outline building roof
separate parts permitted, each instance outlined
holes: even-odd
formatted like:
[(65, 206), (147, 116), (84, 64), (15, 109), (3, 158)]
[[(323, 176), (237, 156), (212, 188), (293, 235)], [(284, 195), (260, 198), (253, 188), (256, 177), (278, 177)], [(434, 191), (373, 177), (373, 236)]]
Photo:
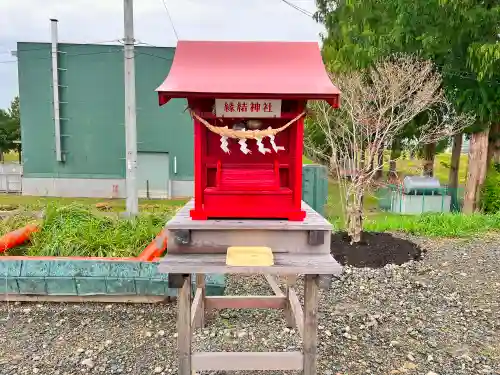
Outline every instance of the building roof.
[(157, 89), (160, 105), (167, 103), (172, 98), (192, 98), (207, 97), (230, 98), (252, 98), (259, 97), (267, 99), (277, 98), (282, 99), (325, 99), (336, 108), (340, 91), (332, 83), (325, 69), (318, 44), (314, 42), (246, 42), (212, 41), (179, 41), (176, 50), (171, 69), (165, 80)]

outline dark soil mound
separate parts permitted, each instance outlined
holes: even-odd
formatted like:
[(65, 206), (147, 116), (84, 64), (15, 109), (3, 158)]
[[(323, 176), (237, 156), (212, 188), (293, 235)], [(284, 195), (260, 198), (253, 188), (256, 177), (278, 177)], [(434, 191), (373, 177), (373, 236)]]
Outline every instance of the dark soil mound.
[(362, 242), (350, 245), (350, 238), (346, 232), (338, 232), (332, 234), (331, 243), (331, 252), (334, 257), (340, 264), (360, 267), (381, 268), (388, 264), (393, 264), (400, 265), (411, 260), (420, 260), (424, 250), (414, 243), (410, 241), (392, 236), (391, 234), (386, 233), (366, 232), (362, 234)]

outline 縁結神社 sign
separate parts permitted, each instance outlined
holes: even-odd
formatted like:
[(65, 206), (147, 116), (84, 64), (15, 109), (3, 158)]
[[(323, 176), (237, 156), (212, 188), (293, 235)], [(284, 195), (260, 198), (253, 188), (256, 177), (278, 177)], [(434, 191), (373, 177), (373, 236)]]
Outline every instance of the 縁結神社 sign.
[(215, 108), (217, 117), (277, 117), (281, 117), (281, 100), (245, 99), (215, 99)]

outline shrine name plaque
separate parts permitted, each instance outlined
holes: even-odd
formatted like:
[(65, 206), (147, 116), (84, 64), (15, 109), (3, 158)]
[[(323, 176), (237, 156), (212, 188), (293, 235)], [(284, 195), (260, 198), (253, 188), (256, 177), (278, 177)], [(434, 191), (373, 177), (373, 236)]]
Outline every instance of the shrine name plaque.
[(281, 100), (269, 99), (215, 99), (215, 109), (217, 117), (230, 117), (234, 118), (239, 117), (245, 118), (258, 117), (281, 117)]

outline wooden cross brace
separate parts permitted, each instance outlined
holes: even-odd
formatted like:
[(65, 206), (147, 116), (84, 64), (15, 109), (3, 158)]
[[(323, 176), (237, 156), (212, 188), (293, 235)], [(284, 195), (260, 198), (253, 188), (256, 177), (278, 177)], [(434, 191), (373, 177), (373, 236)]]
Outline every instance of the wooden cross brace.
[[(274, 277), (270, 275), (265, 276), (267, 281), (274, 292), (274, 296), (205, 296), (205, 278), (203, 274), (196, 274), (196, 291), (191, 302), (191, 275), (183, 275), (183, 284), (178, 295), (178, 319), (177, 323), (178, 339), (179, 375), (191, 375), (198, 371), (275, 370), (302, 370), (304, 375), (316, 375), (317, 359), (317, 331), (318, 279), (317, 275), (305, 275), (304, 294), (304, 310), (294, 288), (296, 276), (288, 276), (285, 291), (281, 290)], [(303, 345), (303, 351), (287, 352), (198, 352), (192, 353), (191, 345), (193, 328), (202, 328), (205, 324), (205, 316), (209, 310), (228, 309), (252, 309), (256, 308), (273, 309), (283, 309), (287, 323), (290, 328), (296, 327), (302, 339)]]

